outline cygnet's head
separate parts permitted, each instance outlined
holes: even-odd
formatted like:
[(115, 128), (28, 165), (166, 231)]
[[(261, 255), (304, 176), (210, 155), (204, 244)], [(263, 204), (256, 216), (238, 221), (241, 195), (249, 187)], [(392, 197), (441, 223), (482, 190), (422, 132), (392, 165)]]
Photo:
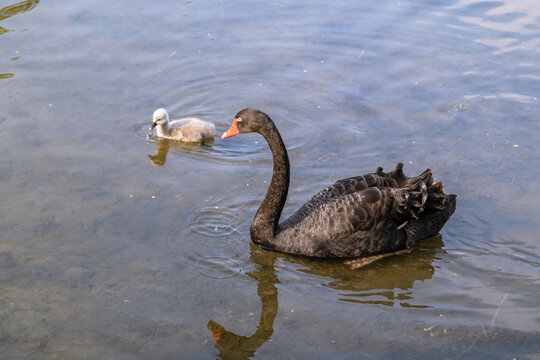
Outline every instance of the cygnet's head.
[(160, 125), (169, 121), (168, 113), (167, 112), (164, 108), (161, 108), (156, 110), (153, 114), (153, 121), (151, 126), (149, 130), (153, 130), (157, 125)]

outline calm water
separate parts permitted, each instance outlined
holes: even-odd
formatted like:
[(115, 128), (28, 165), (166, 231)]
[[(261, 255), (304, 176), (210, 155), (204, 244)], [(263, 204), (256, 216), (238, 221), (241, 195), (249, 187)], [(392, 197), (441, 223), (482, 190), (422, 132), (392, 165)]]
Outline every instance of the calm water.
[[(24, 1), (0, 1), (0, 229), (0, 359), (249, 359), (353, 359), (540, 359), (540, 188), (538, 184), (540, 151), (540, 4), (531, 0), (479, 1), (475, 0), (359, 2), (237, 1)], [(393, 167), (400, 160), (411, 175), (430, 167), (448, 191), (459, 195), (457, 211), (438, 237), (423, 241), (411, 254), (392, 257), (353, 272), (343, 262), (300, 258), (260, 250), (249, 243), (249, 225), (270, 181), (272, 160), (264, 141), (253, 134), (196, 146), (156, 140), (147, 130), (154, 109), (165, 106), (173, 116), (196, 116), (215, 123), (219, 134), (227, 128), (237, 111), (249, 105), (263, 109), (275, 120), (289, 149), (293, 177), (284, 216), (289, 215), (316, 192), (337, 179)]]

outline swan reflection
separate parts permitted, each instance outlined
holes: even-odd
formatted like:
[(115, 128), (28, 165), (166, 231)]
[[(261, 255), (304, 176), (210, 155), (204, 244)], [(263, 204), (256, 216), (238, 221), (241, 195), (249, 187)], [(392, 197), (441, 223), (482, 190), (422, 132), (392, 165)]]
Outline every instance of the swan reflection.
[(404, 256), (393, 256), (359, 269), (354, 270), (342, 260), (316, 259), (299, 257), (263, 250), (250, 243), (250, 261), (256, 265), (255, 270), (245, 273), (257, 281), (257, 291), (262, 305), (260, 319), (256, 330), (251, 336), (242, 336), (229, 331), (223, 326), (211, 320), (207, 323), (216, 347), (219, 351), (218, 359), (248, 359), (254, 356), (258, 348), (270, 339), (273, 333), (273, 326), (278, 310), (278, 294), (276, 285), (280, 282), (276, 273), (275, 263), (277, 259), (290, 263), (299, 271), (320, 277), (323, 285), (336, 290), (338, 295), (338, 300), (355, 303), (422, 308), (429, 308), (429, 305), (411, 304), (414, 299), (413, 288), (415, 282), (431, 279), (436, 271), (432, 264), (444, 245), (440, 235), (421, 241), (411, 253)]
[(170, 148), (173, 147), (180, 150), (195, 153), (207, 153), (209, 152), (200, 148), (208, 145), (209, 147), (213, 143), (213, 139), (207, 139), (203, 145), (197, 145), (186, 143), (182, 143), (178, 141), (166, 139), (158, 138), (156, 140), (156, 154), (154, 155), (149, 154), (148, 157), (150, 160), (152, 165), (157, 167), (161, 167), (165, 165), (168, 153)]
[(15, 15), (23, 13), (31, 10), (35, 8), (40, 1), (41, 0), (28, 0), (6, 6), (0, 9), (0, 21)]
[[(6, 19), (15, 15), (23, 13), (31, 10), (35, 8), (40, 1), (41, 0), (27, 0), (0, 8), (0, 21)], [(1, 35), (10, 31), (0, 26), (0, 35)]]
[(397, 255), (381, 260), (361, 269), (351, 271), (349, 266), (344, 263), (318, 262), (311, 262), (307, 267), (298, 271), (334, 279), (323, 285), (338, 291), (339, 300), (348, 302), (383, 305), (392, 307), (396, 306), (422, 308), (427, 308), (431, 306), (422, 304), (412, 304), (408, 301), (414, 299), (412, 290), (415, 282), (432, 279), (436, 268), (431, 264), (444, 245), (441, 235), (439, 235), (434, 237), (421, 241), (416, 249), (406, 256)]
[(161, 167), (165, 165), (167, 155), (169, 151), (170, 145), (170, 140), (164, 139), (159, 139), (156, 143), (156, 154), (154, 155), (149, 154), (148, 157), (151, 161), (152, 166)]
[(250, 336), (242, 336), (228, 331), (221, 325), (211, 320), (207, 323), (207, 328), (211, 331), (215, 346), (219, 349), (219, 353), (218, 357), (223, 360), (228, 359), (247, 359), (253, 356), (258, 348), (270, 339), (273, 332), (273, 324), (278, 311), (278, 295), (276, 285), (279, 281), (276, 275), (274, 266), (278, 253), (261, 250), (254, 245), (250, 243), (250, 261), (257, 265), (256, 270), (245, 273), (258, 282), (257, 290), (262, 306), (259, 323), (256, 332)]

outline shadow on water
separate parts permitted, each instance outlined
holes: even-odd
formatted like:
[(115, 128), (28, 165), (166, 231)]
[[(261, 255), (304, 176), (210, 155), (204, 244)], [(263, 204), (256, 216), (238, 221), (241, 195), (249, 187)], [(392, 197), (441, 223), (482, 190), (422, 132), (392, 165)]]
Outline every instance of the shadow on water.
[[(270, 340), (274, 332), (274, 325), (279, 309), (277, 284), (282, 282), (278, 277), (277, 268), (281, 274), (285, 267), (276, 263), (283, 262), (303, 266), (292, 270), (314, 275), (326, 286), (337, 291), (344, 301), (361, 304), (393, 306), (397, 303), (404, 308), (414, 308), (419, 309), (432, 308), (428, 305), (413, 305), (408, 301), (414, 299), (412, 289), (416, 281), (432, 280), (436, 267), (433, 263), (441, 252), (444, 245), (440, 235), (423, 241), (412, 253), (405, 255), (397, 255), (384, 259), (360, 269), (353, 270), (341, 260), (327, 260), (304, 258), (263, 250), (250, 243), (250, 262), (255, 265), (255, 269), (244, 273), (257, 281), (257, 291), (261, 304), (260, 318), (254, 333), (247, 337), (227, 330), (223, 325), (210, 319), (206, 325), (219, 352), (217, 358), (224, 360), (229, 359), (252, 359), (260, 347)], [(524, 348), (538, 342), (538, 335), (503, 328), (485, 327), (480, 328), (464, 326), (428, 326), (422, 323), (404, 324), (397, 327), (392, 321), (392, 328), (403, 335), (405, 340), (388, 346), (388, 353), (405, 351), (423, 356), (431, 354), (436, 351), (443, 356), (459, 359), (463, 356), (486, 355), (481, 347), (493, 345), (505, 353), (511, 353), (517, 348)], [(369, 297), (383, 297), (387, 300), (361, 300)], [(382, 319), (378, 326), (382, 328), (387, 326)], [(415, 341), (408, 342), (405, 337), (412, 337)], [(418, 333), (426, 339), (418, 341)], [(323, 283), (330, 278), (331, 282)]]
[[(444, 246), (441, 236), (423, 240), (423, 246), (416, 250), (409, 256), (395, 256), (380, 261), (382, 268), (376, 263), (361, 269), (351, 270), (350, 266), (345, 264), (343, 260), (324, 260), (299, 257), (263, 250), (250, 243), (250, 261), (257, 266), (255, 270), (246, 272), (247, 275), (257, 281), (257, 291), (262, 307), (259, 321), (256, 331), (250, 336), (242, 336), (229, 331), (223, 326), (212, 320), (207, 323), (207, 327), (211, 332), (216, 347), (219, 351), (218, 358), (223, 359), (248, 359), (255, 355), (256, 350), (269, 340), (274, 331), (273, 326), (278, 310), (278, 292), (276, 286), (280, 281), (276, 273), (276, 259), (303, 266), (298, 271), (311, 274), (324, 279), (332, 279), (326, 286), (336, 290), (346, 297), (340, 300), (361, 303), (393, 306), (394, 299), (398, 299), (403, 307), (425, 308), (430, 306), (424, 305), (412, 305), (403, 301), (413, 299), (412, 290), (415, 281), (431, 279), (436, 269), (432, 264), (436, 253)], [(373, 300), (357, 300), (353, 297), (365, 298), (374, 296), (384, 296), (387, 301)], [(401, 290), (407, 290), (407, 295), (395, 294)], [(401, 270), (407, 268), (407, 273)], [(382, 275), (381, 269), (386, 269)], [(340, 292), (353, 292), (347, 294)]]
[(257, 349), (269, 340), (274, 331), (273, 327), (274, 321), (278, 312), (278, 294), (276, 286), (279, 282), (275, 269), (275, 262), (280, 254), (262, 250), (251, 244), (250, 253), (250, 261), (256, 264), (257, 268), (253, 271), (246, 272), (247, 275), (257, 281), (257, 290), (262, 306), (260, 318), (256, 332), (250, 336), (241, 336), (227, 330), (221, 325), (211, 320), (207, 323), (207, 328), (211, 331), (215, 346), (219, 349), (219, 353), (218, 357), (223, 360), (228, 359), (248, 359), (255, 355)]
[[(4, 20), (11, 17), (31, 10), (35, 8), (40, 1), (41, 0), (28, 0), (17, 3), (0, 8), (0, 21)], [(14, 77), (16, 75), (13, 73), (0, 73), (0, 79), (6, 79)], [(5, 27), (0, 26), (0, 36), (8, 32), (13, 31), (3, 28)]]
[[(433, 279), (435, 268), (433, 261), (444, 254), (442, 237), (439, 235), (431, 238), (426, 239), (419, 243), (412, 253), (404, 255), (396, 255), (380, 260), (357, 271), (351, 270), (350, 266), (341, 260), (303, 261), (305, 267), (297, 271), (332, 279), (324, 285), (338, 291), (339, 300), (353, 303), (382, 305), (391, 307), (398, 306), (412, 308), (432, 308), (427, 304), (413, 304), (409, 301), (414, 300), (413, 289), (415, 282)], [(295, 262), (299, 261), (290, 259)]]
[(156, 142), (156, 154), (154, 155), (149, 154), (148, 157), (151, 161), (152, 166), (161, 167), (165, 165), (167, 157), (170, 147), (178, 148), (177, 149), (194, 153), (205, 153), (209, 152), (204, 149), (206, 147), (210, 147), (213, 142), (213, 139), (206, 140), (204, 144), (200, 144), (180, 143), (182, 142), (166, 139), (162, 139), (158, 138)]
[(8, 18), (31, 10), (35, 8), (39, 4), (40, 0), (28, 0), (17, 3), (0, 8), (0, 21)]

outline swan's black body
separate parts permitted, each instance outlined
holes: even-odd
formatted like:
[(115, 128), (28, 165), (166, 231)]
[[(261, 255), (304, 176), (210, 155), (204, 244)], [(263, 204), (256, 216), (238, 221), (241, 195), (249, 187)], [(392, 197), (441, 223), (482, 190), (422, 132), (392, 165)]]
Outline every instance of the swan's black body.
[(257, 132), (265, 138), (273, 153), (274, 167), (272, 180), (267, 193), (253, 220), (250, 230), (252, 241), (259, 246), (268, 249), (294, 254), (318, 257), (350, 257), (369, 256), (412, 248), (419, 240), (436, 235), (455, 210), (456, 195), (445, 195), (442, 184), (433, 178), (429, 169), (417, 177), (409, 178), (402, 173), (402, 164), (398, 164), (391, 173), (384, 173), (380, 167), (375, 173), (341, 180), (319, 192), (288, 219), (279, 224), (279, 218), (287, 197), (290, 175), (289, 161), (286, 149), (281, 137), (272, 120), (264, 113), (256, 109), (249, 108), (241, 111), (235, 116), (235, 121), (223, 138), (235, 135), (239, 133)]

